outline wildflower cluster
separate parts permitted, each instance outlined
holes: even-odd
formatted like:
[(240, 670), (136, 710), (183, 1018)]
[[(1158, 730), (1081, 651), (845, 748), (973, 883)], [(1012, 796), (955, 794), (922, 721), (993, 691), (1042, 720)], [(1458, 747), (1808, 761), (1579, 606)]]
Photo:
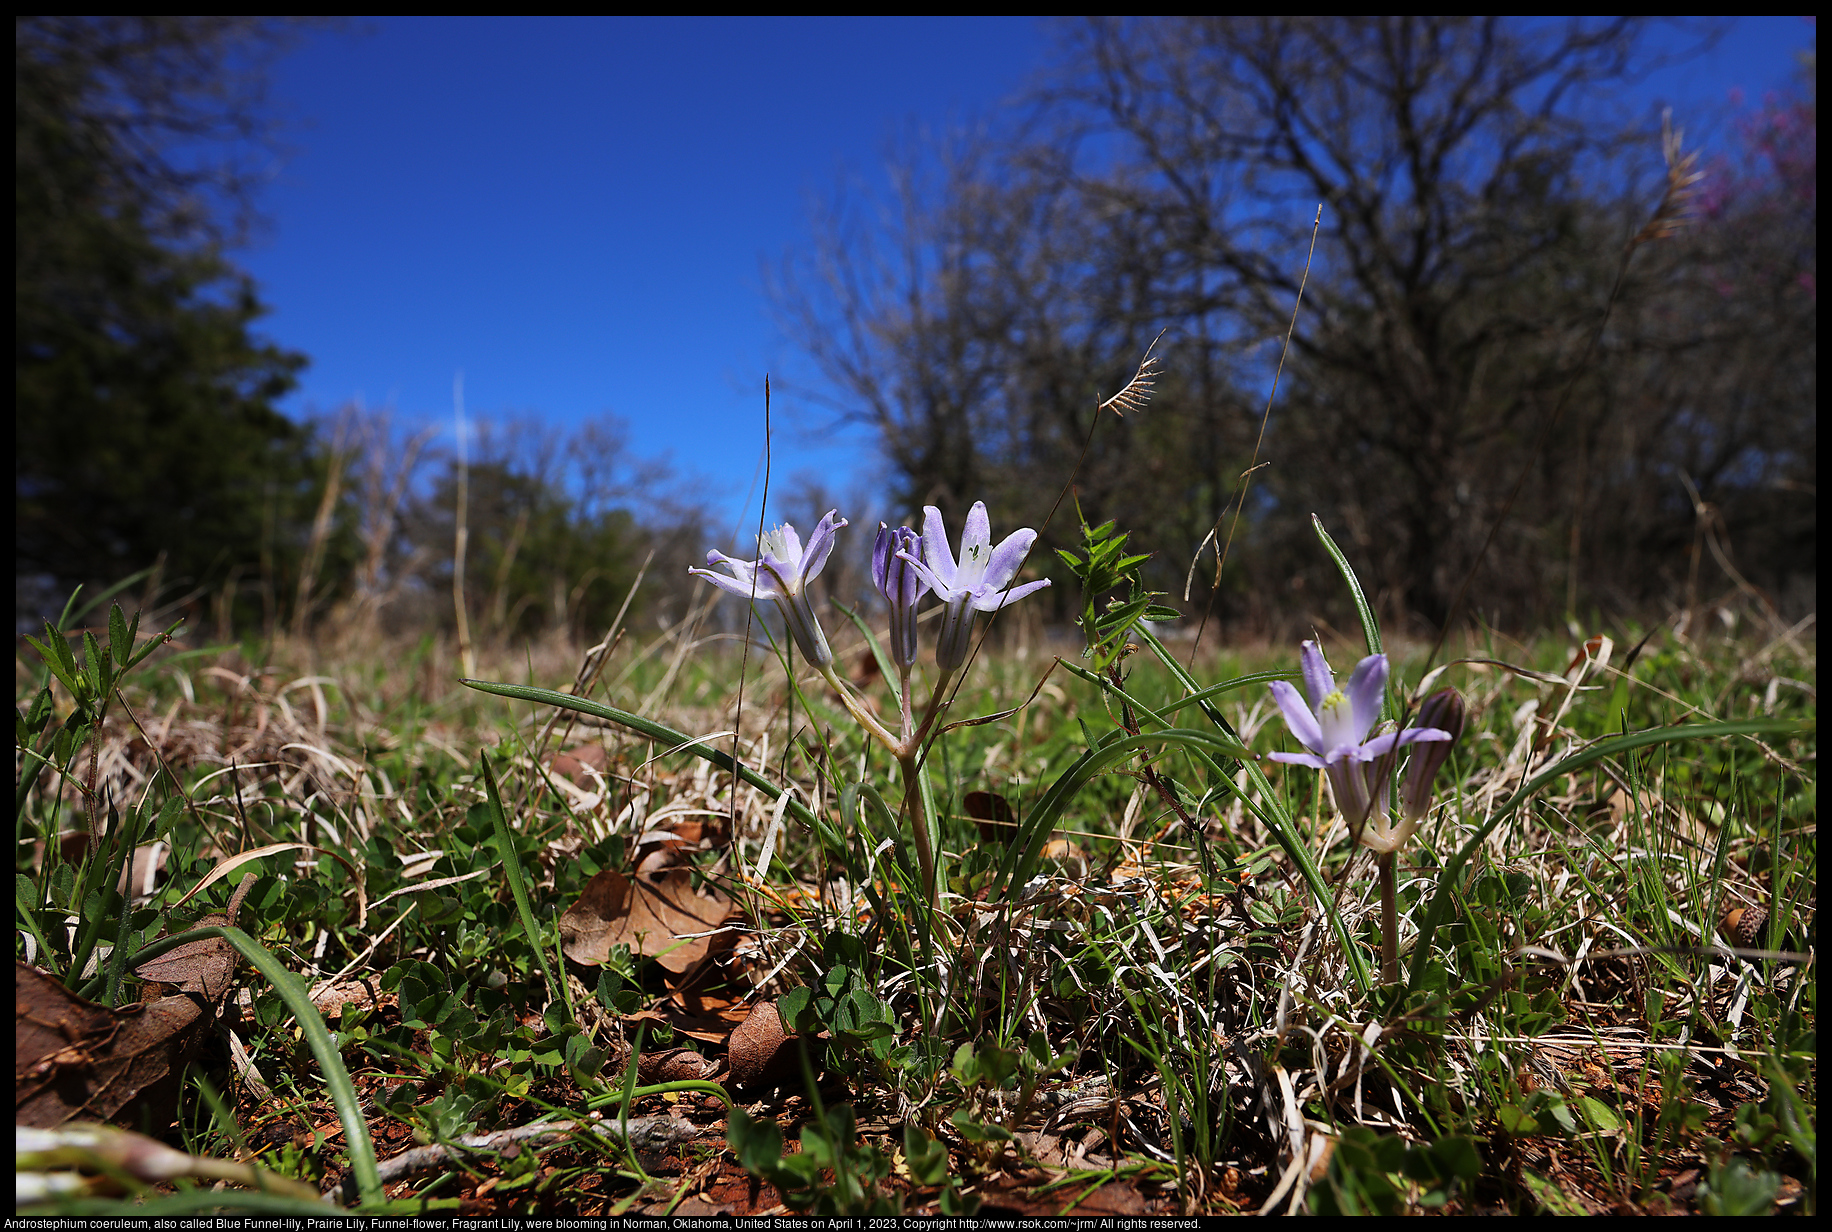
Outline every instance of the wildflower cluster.
[[(805, 547), (794, 527), (787, 523), (760, 536), (758, 560), (746, 562), (709, 550), (706, 567), (689, 570), (732, 595), (775, 602), (798, 649), (831, 686), (860, 727), (895, 755), (905, 770), (906, 798), (930, 895), (935, 891), (932, 826), (915, 783), (920, 747), (942, 708), (948, 684), (967, 660), (975, 612), (994, 612), (1050, 584), (1048, 580), (1013, 584), (1038, 535), (1032, 528), (1019, 529), (994, 546), (986, 506), (977, 501), (967, 514), (957, 555), (950, 548), (940, 509), (925, 506), (922, 531), (880, 524), (873, 548), (872, 579), (889, 607), (889, 653), (899, 672), (900, 730), (892, 733), (865, 707), (833, 669), (833, 656), (810, 599), (808, 584), (824, 569), (838, 530), (849, 524), (833, 510), (824, 515)], [(910, 696), (911, 675), (918, 658), (917, 609), (924, 595), (932, 592), (942, 605), (936, 652), (937, 677), (920, 721), (916, 719)], [(714, 572), (722, 564), (730, 573)]]

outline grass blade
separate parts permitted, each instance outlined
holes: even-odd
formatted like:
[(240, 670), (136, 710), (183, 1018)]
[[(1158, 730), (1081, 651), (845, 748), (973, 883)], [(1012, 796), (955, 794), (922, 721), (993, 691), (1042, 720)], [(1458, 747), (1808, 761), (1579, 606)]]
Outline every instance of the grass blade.
[(502, 804), (496, 780), (486, 753), (480, 753), (480, 763), (488, 794), (496, 843), (524, 930), (541, 969), (551, 1002), (561, 1000), (561, 990), (547, 959), (539, 930), (536, 925), (524, 876)]
[(1315, 534), (1340, 571), (1349, 587), (1358, 618), (1362, 626), (1370, 655), (1383, 653), (1381, 637), (1376, 619), (1357, 577), (1345, 555), (1324, 528), (1320, 519), (1313, 513), (1312, 524)]
[(135, 967), (185, 943), (222, 937), (271, 984), (295, 1018), (325, 1080), (327, 1090), (345, 1132), (346, 1147), (358, 1191), (364, 1204), (385, 1201), (374, 1149), (356, 1091), (333, 1038), (304, 986), (280, 960), (248, 934), (235, 926), (208, 926), (162, 938), (139, 951), (132, 960)]

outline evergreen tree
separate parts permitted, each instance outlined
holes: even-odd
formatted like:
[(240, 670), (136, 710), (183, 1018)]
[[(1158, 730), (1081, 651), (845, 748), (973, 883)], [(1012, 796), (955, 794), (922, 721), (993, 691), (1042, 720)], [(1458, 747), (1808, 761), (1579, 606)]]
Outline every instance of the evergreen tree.
[(256, 336), (251, 327), (263, 311), (250, 280), (223, 257), (224, 248), (246, 219), (250, 183), (233, 158), (259, 141), (259, 68), (264, 53), (277, 47), (284, 28), (234, 19), (29, 17), (16, 20), (16, 570), (51, 575), (61, 583), (110, 581), (167, 555), (167, 577), (207, 583), (239, 569), (252, 573), (300, 550), (315, 488), (311, 435), (274, 408), (306, 360)]

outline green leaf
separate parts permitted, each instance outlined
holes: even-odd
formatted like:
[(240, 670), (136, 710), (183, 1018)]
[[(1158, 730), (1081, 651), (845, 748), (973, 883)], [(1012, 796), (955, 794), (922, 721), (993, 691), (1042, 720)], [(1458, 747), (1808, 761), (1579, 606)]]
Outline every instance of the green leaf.
[(130, 660), (132, 648), (132, 637), (120, 606), (116, 603), (111, 605), (109, 617), (110, 651), (113, 663), (125, 666)]
[(46, 621), (46, 639), (43, 643), (28, 635), (25, 640), (32, 646), (46, 666), (79, 703), (85, 702), (88, 696), (84, 688), (80, 686), (77, 667), (64, 638)]
[(727, 1142), (747, 1172), (769, 1181), (777, 1174), (783, 1159), (781, 1134), (774, 1121), (751, 1118), (741, 1106), (733, 1105), (728, 1112)]
[(89, 630), (84, 630), (82, 635), (85, 655), (85, 662), (83, 666), (83, 678), (91, 690), (91, 696), (105, 700), (113, 682), (110, 662)]
[(1442, 1169), (1442, 1174), (1464, 1180), (1473, 1180), (1482, 1174), (1484, 1167), (1484, 1160), (1474, 1140), (1464, 1135), (1449, 1135), (1429, 1145), (1429, 1152)]
[(1522, 1170), (1522, 1180), (1526, 1187), (1545, 1212), (1556, 1216), (1575, 1217), (1587, 1216), (1591, 1213), (1557, 1184), (1528, 1170)]
[(812, 1011), (813, 992), (807, 986), (801, 986), (787, 992), (777, 1000), (776, 1008), (784, 1026), (793, 1033), (814, 1034), (824, 1028)]
[(971, 1042), (964, 1042), (956, 1049), (950, 1068), (957, 1080), (964, 1086), (970, 1087), (976, 1084), (981, 1076), (976, 1053)]
[(1334, 561), (1349, 587), (1354, 605), (1363, 630), (1370, 656), (1383, 653), (1382, 642), (1377, 621), (1354, 570), (1341, 550), (1324, 528), (1320, 518), (1312, 514), (1313, 530), (1327, 553)]
[(1529, 1137), (1541, 1133), (1539, 1121), (1530, 1113), (1513, 1104), (1503, 1104), (1497, 1110), (1497, 1120), (1504, 1132), (1515, 1137)]
[(941, 1214), (950, 1217), (971, 1217), (978, 1214), (983, 1200), (979, 1195), (964, 1195), (951, 1186), (942, 1191), (939, 1204)]
[(1000, 1126), (982, 1123), (971, 1118), (966, 1109), (956, 1109), (950, 1118), (950, 1124), (967, 1140), (981, 1142), (999, 1142), (1012, 1140), (1012, 1133)]
[(1607, 1105), (1593, 1097), (1586, 1095), (1577, 1100), (1579, 1110), (1588, 1124), (1594, 1129), (1606, 1132), (1614, 1132), (1622, 1129), (1622, 1121), (1619, 1115)]
[(1765, 1170), (1753, 1170), (1742, 1158), (1733, 1158), (1726, 1164), (1713, 1166), (1702, 1189), (1701, 1211), (1711, 1216), (1765, 1216), (1771, 1213), (1780, 1187), (1780, 1176)]
[[(163, 633), (150, 638), (130, 660), (123, 666), (123, 670), (136, 666), (161, 646), (170, 641), (172, 635), (184, 624), (182, 617)], [(130, 626), (130, 638), (136, 633), (139, 616), (138, 612)]]
[(939, 1185), (947, 1178), (949, 1158), (946, 1146), (936, 1139), (929, 1137), (916, 1123), (910, 1122), (904, 1126), (904, 1150), (906, 1163), (913, 1178), (922, 1185)]
[(52, 694), (49, 688), (41, 688), (18, 725), (21, 743), (26, 743), (36, 739), (43, 731), (54, 713), (54, 706)]

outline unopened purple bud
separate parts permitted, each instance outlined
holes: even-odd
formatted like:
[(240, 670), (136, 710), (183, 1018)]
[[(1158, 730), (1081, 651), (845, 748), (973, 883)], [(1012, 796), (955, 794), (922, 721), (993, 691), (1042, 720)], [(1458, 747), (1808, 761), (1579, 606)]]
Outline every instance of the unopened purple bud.
[(890, 528), (881, 522), (874, 544), (873, 555), (873, 576), (875, 584), (887, 603), (890, 615), (890, 650), (893, 660), (902, 668), (913, 666), (917, 656), (916, 604), (930, 587), (907, 557), (920, 557), (921, 541), (918, 533), (908, 527)]
[(1430, 695), (1421, 706), (1415, 727), (1445, 731), (1451, 738), (1417, 742), (1413, 745), (1411, 760), (1401, 787), (1402, 810), (1407, 820), (1415, 823), (1424, 817), (1430, 807), (1435, 777), (1464, 729), (1466, 718), (1463, 699), (1454, 688), (1444, 688)]

